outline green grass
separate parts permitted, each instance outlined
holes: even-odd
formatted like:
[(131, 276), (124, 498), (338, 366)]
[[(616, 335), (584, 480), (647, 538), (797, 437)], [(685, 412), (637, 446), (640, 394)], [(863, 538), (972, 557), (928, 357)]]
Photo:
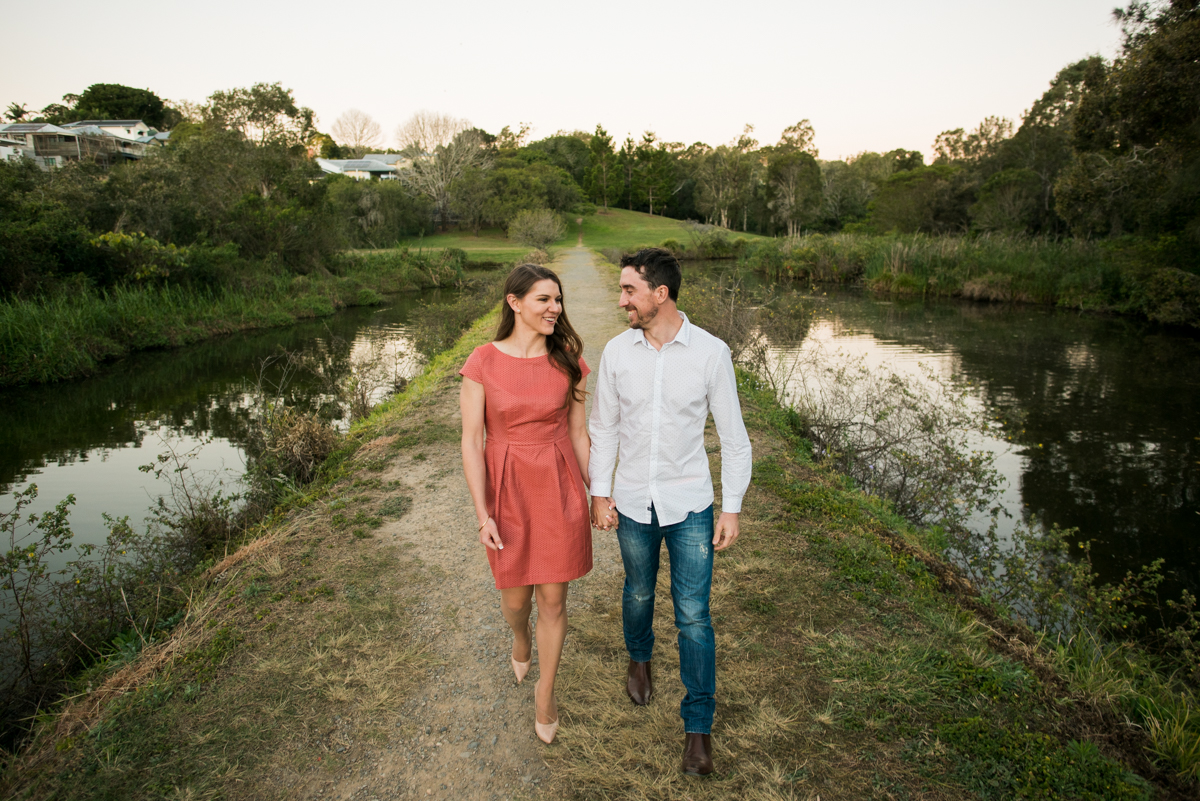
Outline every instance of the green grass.
[(509, 240), (502, 228), (481, 229), (477, 236), (467, 231), (451, 231), (418, 238), (411, 238), (400, 242), (398, 246), (407, 248), (413, 252), (435, 251), (450, 248), (457, 248), (466, 252), (468, 261), (474, 263), (493, 263), (506, 264), (515, 261), (530, 252), (531, 248)]
[[(599, 211), (582, 217), (582, 226), (575, 223), (576, 217), (565, 213), (563, 218), (568, 220), (567, 233), (552, 248), (573, 247), (577, 242), (581, 227), (584, 246), (597, 251), (613, 248), (629, 251), (648, 246), (659, 246), (666, 240), (674, 240), (686, 246), (690, 241), (685, 223), (679, 220), (611, 207), (608, 212)], [(452, 231), (422, 238), (403, 241), (400, 245), (411, 250), (457, 248), (465, 250), (471, 262), (510, 262), (525, 255), (530, 249), (507, 239), (502, 228), (482, 229), (477, 237), (465, 231)], [(730, 239), (744, 238), (751, 241), (765, 238), (756, 235), (730, 231)]]
[(376, 305), (384, 301), (380, 293), (412, 290), (454, 282), (458, 267), (438, 259), (416, 259), (391, 251), (379, 254), (351, 254), (339, 264), (340, 275), (293, 276), (254, 272), (238, 276), (237, 283), (222, 290), (174, 286), (118, 286), (102, 291), (87, 288), (63, 291), (40, 298), (11, 300), (0, 304), (0, 387), (54, 381), (95, 373), (102, 363), (136, 350), (182, 346), (225, 333), (293, 324), (300, 319), (325, 316), (344, 306)]

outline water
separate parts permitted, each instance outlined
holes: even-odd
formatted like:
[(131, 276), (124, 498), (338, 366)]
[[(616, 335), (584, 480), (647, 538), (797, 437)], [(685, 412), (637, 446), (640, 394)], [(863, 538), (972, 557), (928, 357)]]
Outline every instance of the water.
[(1193, 334), (1130, 319), (1067, 312), (1041, 307), (995, 305), (953, 301), (881, 300), (862, 292), (831, 290), (812, 299), (818, 311), (807, 337), (907, 372), (924, 362), (940, 374), (958, 374), (974, 384), (978, 401), (994, 413), (1016, 411), (1022, 422), (1006, 426), (986, 442), (1007, 482), (1002, 502), (1018, 520), (1036, 514), (1041, 521), (1079, 529), (1081, 539), (1093, 539), (1093, 564), (1102, 579), (1112, 582), (1160, 557), (1169, 576), (1164, 595), (1174, 597), (1183, 586), (1195, 592), (1200, 583), (1200, 339)]
[[(40, 498), (26, 511), (45, 511), (72, 492), (77, 499), (70, 518), (76, 542), (101, 542), (107, 533), (102, 513), (140, 522), (155, 499), (169, 490), (166, 484), (137, 469), (169, 449), (181, 454), (200, 448), (191, 466), (207, 479), (236, 492), (245, 466), (244, 445), (252, 420), (254, 395), (261, 372), (268, 385), (277, 385), (283, 378), (280, 361), (262, 371), (263, 362), (286, 351), (301, 354), (316, 363), (333, 379), (346, 376), (353, 365), (378, 352), (388, 378), (409, 378), (421, 369), (406, 326), (410, 310), (422, 300), (433, 303), (451, 299), (451, 292), (436, 290), (390, 297), (382, 307), (348, 309), (328, 318), (289, 327), (234, 335), (175, 350), (143, 352), (120, 361), (93, 378), (0, 392), (0, 510), (12, 509), (12, 493), (36, 482)], [(348, 422), (345, 408), (336, 403), (324, 383), (305, 371), (296, 371), (287, 384), (287, 402), (322, 414), (343, 428)]]

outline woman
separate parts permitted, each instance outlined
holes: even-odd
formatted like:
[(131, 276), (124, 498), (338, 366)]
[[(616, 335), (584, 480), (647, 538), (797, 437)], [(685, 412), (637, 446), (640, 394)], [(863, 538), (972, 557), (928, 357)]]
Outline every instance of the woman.
[(539, 611), (536, 636), (542, 673), (535, 687), (535, 732), (545, 743), (552, 743), (559, 723), (553, 685), (567, 629), (566, 601), (568, 582), (586, 574), (592, 568), (592, 545), (586, 487), (590, 442), (585, 423), (584, 400), (588, 368), (581, 357), (582, 341), (570, 325), (563, 307), (561, 284), (554, 271), (528, 263), (515, 268), (505, 281), (501, 319), (494, 341), (475, 349), (461, 370), (462, 450), (465, 475), (477, 516), (480, 541), (485, 547), (497, 587), (501, 592), (503, 615), (514, 632), (512, 667), (519, 684), (532, 663), (531, 599), (535, 595)]

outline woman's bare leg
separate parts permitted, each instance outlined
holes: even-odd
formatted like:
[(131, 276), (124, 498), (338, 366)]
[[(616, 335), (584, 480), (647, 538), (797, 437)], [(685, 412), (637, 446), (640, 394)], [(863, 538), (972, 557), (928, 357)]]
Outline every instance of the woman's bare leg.
[(528, 662), (532, 657), (532, 640), (530, 636), (529, 623), (532, 607), (533, 586), (501, 589), (501, 608), (503, 615), (513, 631), (514, 639), (512, 653), (512, 658), (519, 662)]
[(540, 584), (535, 587), (539, 615), (536, 634), (539, 654), (540, 674), (535, 701), (538, 722), (546, 724), (557, 720), (558, 716), (554, 693), (555, 680), (567, 631), (567, 617), (566, 604), (568, 583)]

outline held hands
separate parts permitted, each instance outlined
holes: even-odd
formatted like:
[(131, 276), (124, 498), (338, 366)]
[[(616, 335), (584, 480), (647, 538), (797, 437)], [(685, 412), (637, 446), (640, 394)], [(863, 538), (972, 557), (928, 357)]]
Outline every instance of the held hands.
[(723, 550), (733, 544), (739, 534), (739, 513), (723, 513), (719, 517), (716, 525), (712, 542), (715, 551)]
[(601, 530), (608, 531), (616, 525), (615, 502), (611, 497), (593, 496), (591, 508), (591, 522), (592, 526)]
[(484, 524), (480, 527), (479, 534), (479, 541), (488, 548), (494, 550), (502, 550), (504, 546), (501, 541), (496, 522), (489, 516)]

